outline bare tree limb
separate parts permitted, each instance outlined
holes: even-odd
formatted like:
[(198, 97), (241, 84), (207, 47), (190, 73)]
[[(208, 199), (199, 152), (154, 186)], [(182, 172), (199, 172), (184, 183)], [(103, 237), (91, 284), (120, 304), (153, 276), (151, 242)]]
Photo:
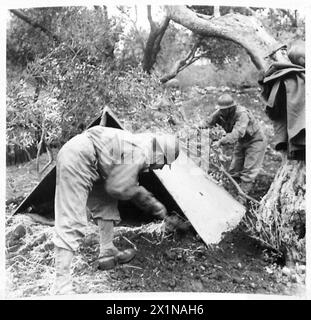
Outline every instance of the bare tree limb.
[(193, 63), (201, 57), (202, 57), (202, 55), (195, 57), (195, 54), (197, 50), (201, 40), (197, 40), (193, 45), (189, 52), (188, 52), (187, 56), (177, 61), (171, 71), (160, 79), (161, 83), (165, 83), (171, 79), (173, 79), (180, 72)]
[(42, 148), (45, 138), (46, 129), (44, 128), (42, 128), (42, 130), (40, 140), (38, 144), (37, 150), (36, 165), (36, 170), (39, 176), (40, 176), (40, 166), (39, 161), (40, 153), (42, 149)]
[(277, 44), (277, 42), (266, 30), (260, 21), (255, 16), (245, 16), (240, 14), (234, 13), (227, 14), (223, 16), (213, 18), (208, 20), (200, 18), (196, 13), (184, 6), (165, 6), (167, 12), (167, 16), (173, 21), (181, 25), (195, 33), (200, 35), (203, 37), (214, 37), (232, 41), (241, 46), (245, 49), (254, 64), (258, 70), (266, 70), (268, 62), (264, 59), (269, 48), (273, 45)]
[(211, 164), (224, 174), (226, 174), (225, 175), (235, 187), (240, 195), (249, 200), (259, 205), (261, 203), (250, 196), (243, 192), (243, 191), (239, 185), (225, 169), (221, 163), (221, 160), (220, 162), (218, 151), (212, 148), (214, 152), (214, 153), (218, 159), (218, 161), (220, 164), (220, 166), (214, 163), (211, 163)]
[(41, 170), (39, 173), (41, 176), (45, 170), (49, 167), (49, 165), (53, 163), (53, 154), (51, 148), (49, 144), (46, 144), (47, 151), (49, 160)]
[(51, 38), (57, 43), (60, 43), (60, 39), (54, 34), (44, 26), (32, 20), (22, 12), (19, 10), (14, 9), (10, 9), (10, 13), (11, 12), (16, 16), (33, 27), (33, 28), (41, 30), (43, 32)]
[(230, 180), (237, 190), (239, 194), (240, 195), (249, 200), (259, 205), (261, 203), (256, 200), (243, 192), (239, 185), (232, 177), (224, 168), (221, 164), (221, 166), (216, 165), (215, 163), (211, 163), (211, 165), (215, 167), (220, 171), (224, 173), (226, 177)]

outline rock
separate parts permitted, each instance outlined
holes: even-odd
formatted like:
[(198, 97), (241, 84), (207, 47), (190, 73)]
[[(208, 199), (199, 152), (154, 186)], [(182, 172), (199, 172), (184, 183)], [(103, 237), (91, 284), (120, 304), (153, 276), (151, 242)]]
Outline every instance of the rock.
[(44, 244), (44, 249), (48, 251), (55, 249), (54, 248), (54, 243), (51, 241), (49, 241)]
[(26, 235), (26, 229), (24, 225), (23, 224), (19, 224), (18, 227), (17, 225), (13, 232), (13, 236), (15, 240), (18, 240)]
[(204, 286), (201, 280), (194, 280), (191, 286), (192, 291), (200, 292), (201, 291), (204, 289)]
[(11, 247), (19, 244), (19, 240), (25, 236), (26, 234), (26, 229), (24, 225), (23, 224), (19, 224), (11, 231), (6, 234), (6, 245), (7, 247)]

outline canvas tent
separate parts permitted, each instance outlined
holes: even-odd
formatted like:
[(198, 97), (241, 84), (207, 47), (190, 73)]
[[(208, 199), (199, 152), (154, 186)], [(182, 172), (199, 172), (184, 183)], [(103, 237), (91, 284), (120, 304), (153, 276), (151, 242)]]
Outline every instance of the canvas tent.
[[(177, 159), (172, 165), (170, 170), (167, 166), (161, 170), (156, 170), (152, 172), (145, 172), (140, 175), (139, 179), (139, 183), (154, 194), (167, 208), (169, 213), (174, 211), (182, 215), (185, 215), (202, 239), (206, 244), (217, 243), (221, 240), (222, 233), (229, 231), (235, 227), (240, 221), (245, 212), (245, 208), (231, 196), (228, 192), (208, 178), (204, 172), (182, 151)], [(53, 167), (40, 183), (35, 187), (29, 195), (19, 206), (16, 210), (14, 214), (25, 212), (36, 213), (46, 217), (54, 215), (54, 201), (56, 177), (56, 167)], [(137, 220), (150, 221), (154, 218), (144, 214), (129, 201), (120, 201), (119, 206), (120, 214), (122, 219), (128, 219)], [(101, 116), (94, 120), (89, 127), (96, 125), (101, 125), (123, 129), (121, 124), (108, 107), (106, 107)], [(96, 196), (100, 196), (100, 189), (95, 190)]]

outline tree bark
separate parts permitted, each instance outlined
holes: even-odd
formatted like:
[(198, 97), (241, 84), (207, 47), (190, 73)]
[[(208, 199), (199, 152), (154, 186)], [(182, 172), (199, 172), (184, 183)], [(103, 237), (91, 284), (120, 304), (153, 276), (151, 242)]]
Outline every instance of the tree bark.
[(261, 22), (255, 16), (245, 16), (240, 14), (234, 13), (227, 14), (223, 16), (205, 19), (191, 10), (184, 6), (166, 6), (167, 16), (173, 21), (185, 27), (193, 32), (202, 36), (203, 37), (216, 37), (232, 41), (242, 46), (246, 51), (254, 64), (258, 70), (266, 70), (268, 62), (264, 59), (269, 49), (278, 43), (265, 29)]
[(253, 226), (250, 231), (262, 242), (275, 249), (282, 255), (288, 265), (297, 262), (305, 262), (305, 255), (306, 207), (305, 201), (306, 187), (306, 165), (305, 161), (289, 160), (285, 156), (283, 162), (278, 170), (268, 192), (263, 198), (258, 209), (253, 217)]
[(151, 6), (149, 5), (147, 6), (148, 14), (148, 18), (150, 26), (150, 33), (148, 39), (146, 43), (143, 61), (143, 70), (147, 72), (148, 73), (150, 73), (156, 61), (157, 55), (159, 53), (160, 49), (160, 44), (163, 37), (167, 28), (168, 28), (170, 20), (168, 17), (165, 17), (163, 21), (158, 25), (153, 21), (151, 11)]

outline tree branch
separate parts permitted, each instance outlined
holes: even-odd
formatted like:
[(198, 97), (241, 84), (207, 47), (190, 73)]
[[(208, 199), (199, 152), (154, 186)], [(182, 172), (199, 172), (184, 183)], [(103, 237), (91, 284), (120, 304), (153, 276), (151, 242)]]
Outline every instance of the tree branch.
[(36, 169), (39, 176), (40, 176), (40, 167), (39, 160), (40, 154), (45, 138), (46, 129), (43, 126), (42, 131), (40, 141), (39, 141), (37, 150), (36, 165)]
[(45, 165), (39, 173), (41, 175), (42, 175), (44, 171), (48, 168), (51, 163), (52, 165), (53, 159), (53, 154), (49, 144), (46, 144), (47, 151), (49, 160), (48, 163), (45, 164)]
[(200, 40), (197, 40), (192, 47), (187, 56), (177, 61), (171, 71), (160, 79), (161, 84), (162, 83), (165, 83), (171, 79), (172, 79), (180, 72), (193, 63), (199, 59), (199, 56), (198, 58), (194, 57), (195, 53), (196, 52), (200, 42)]
[(211, 165), (215, 167), (220, 171), (224, 173), (229, 180), (230, 180), (237, 190), (239, 194), (240, 195), (249, 200), (259, 205), (261, 203), (256, 200), (243, 192), (239, 185), (225, 169), (224, 169), (222, 165), (220, 166), (216, 165), (215, 163), (211, 163)]
[(59, 44), (60, 43), (60, 39), (54, 34), (49, 30), (42, 25), (38, 23), (33, 21), (22, 12), (18, 10), (14, 9), (10, 9), (10, 13), (11, 12), (16, 16), (36, 29), (39, 29), (51, 38), (57, 43)]
[(237, 190), (239, 194), (240, 195), (249, 200), (259, 205), (260, 203), (260, 202), (251, 197), (243, 192), (243, 191), (239, 185), (225, 169), (221, 163), (217, 150), (213, 149), (214, 153), (218, 159), (218, 161), (220, 164), (220, 166), (216, 165), (215, 163), (211, 163), (211, 165), (215, 166), (217, 169), (224, 173), (226, 177), (230, 180)]
[(234, 13), (227, 14), (223, 16), (213, 18), (208, 20), (200, 18), (196, 13), (184, 6), (165, 6), (167, 13), (167, 15), (170, 19), (195, 33), (200, 35), (203, 37), (214, 37), (232, 41), (242, 46), (246, 51), (254, 64), (258, 70), (266, 70), (268, 62), (264, 60), (268, 49), (277, 42), (265, 29), (260, 21), (255, 16), (245, 16), (240, 14)]

